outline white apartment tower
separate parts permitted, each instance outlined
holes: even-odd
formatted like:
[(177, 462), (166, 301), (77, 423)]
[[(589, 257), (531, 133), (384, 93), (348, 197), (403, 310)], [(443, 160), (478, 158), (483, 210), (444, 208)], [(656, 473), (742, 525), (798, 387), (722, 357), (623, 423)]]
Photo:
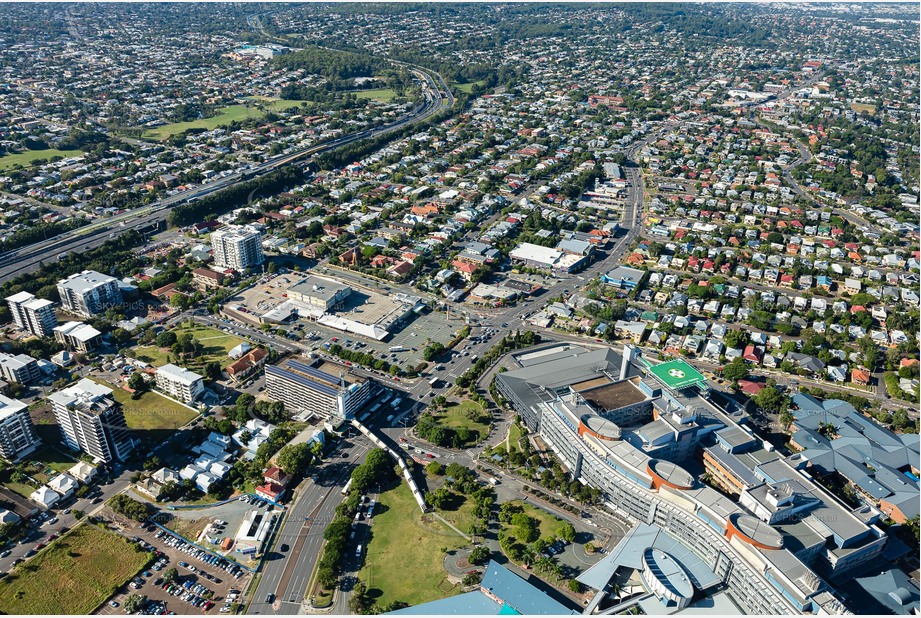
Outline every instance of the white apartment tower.
[(50, 336), (58, 322), (53, 310), (54, 303), (48, 300), (40, 299), (27, 292), (21, 292), (6, 298), (13, 320), (17, 327), (34, 335), (40, 337)]
[(113, 398), (111, 389), (84, 378), (74, 385), (49, 395), (55, 416), (61, 429), (65, 444), (72, 450), (85, 452), (90, 455), (98, 462), (109, 463), (116, 460), (124, 460), (130, 452), (134, 445), (129, 433), (121, 406)]
[(26, 405), (19, 401), (0, 395), (0, 457), (12, 462), (16, 461), (35, 450), (38, 444), (38, 440)]
[(202, 376), (173, 364), (167, 364), (157, 369), (155, 377), (157, 388), (164, 393), (175, 399), (187, 404), (193, 402), (200, 396), (204, 389)]
[(260, 232), (251, 228), (239, 226), (230, 225), (211, 233), (211, 241), (215, 266), (222, 268), (228, 268), (240, 272), (260, 265), (265, 260), (262, 248), (262, 236)]
[(57, 285), (62, 305), (67, 311), (84, 317), (91, 318), (111, 307), (121, 305), (123, 301), (117, 279), (94, 271), (83, 271), (60, 281)]

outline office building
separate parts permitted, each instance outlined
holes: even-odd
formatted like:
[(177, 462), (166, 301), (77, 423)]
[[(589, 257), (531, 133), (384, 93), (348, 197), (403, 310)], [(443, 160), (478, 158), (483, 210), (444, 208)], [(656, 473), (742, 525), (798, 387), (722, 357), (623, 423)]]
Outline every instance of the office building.
[(41, 372), (37, 361), (33, 358), (25, 354), (21, 354), (13, 355), (0, 352), (0, 374), (5, 381), (23, 384), (28, 384), (33, 381), (39, 379)]
[(157, 369), (155, 377), (157, 387), (160, 391), (181, 402), (188, 404), (196, 400), (203, 393), (204, 388), (202, 376), (173, 364), (166, 364)]
[(63, 308), (67, 311), (74, 314), (89, 318), (105, 312), (108, 308), (120, 306), (123, 300), (117, 279), (94, 271), (83, 271), (58, 282), (57, 286)]
[[(350, 373), (345, 366), (327, 362), (315, 363), (309, 365), (290, 359), (278, 366), (266, 366), (265, 370), (267, 394), (274, 400), (283, 401), (288, 409), (312, 414), (324, 419), (333, 416), (345, 419), (354, 418), (355, 414), (370, 398), (371, 384), (368, 379)], [(338, 376), (328, 372), (333, 370)]]
[(112, 396), (112, 390), (83, 377), (77, 384), (51, 394), (48, 398), (52, 404), (52, 409), (63, 435), (64, 442), (71, 450), (84, 452), (93, 457), (95, 461), (108, 463), (118, 460), (124, 460), (133, 448), (134, 444), (130, 436), (121, 407)]
[(39, 442), (36, 434), (26, 405), (19, 401), (0, 395), (0, 456), (11, 462), (17, 461), (35, 450)]
[(219, 268), (228, 268), (240, 272), (260, 265), (265, 260), (262, 248), (262, 236), (260, 232), (247, 227), (229, 225), (222, 228), (211, 234), (211, 241), (215, 266)]
[(14, 322), (20, 329), (39, 337), (50, 336), (52, 330), (57, 323), (57, 318), (54, 313), (53, 308), (54, 303), (48, 300), (40, 299), (27, 292), (21, 292), (6, 298)]

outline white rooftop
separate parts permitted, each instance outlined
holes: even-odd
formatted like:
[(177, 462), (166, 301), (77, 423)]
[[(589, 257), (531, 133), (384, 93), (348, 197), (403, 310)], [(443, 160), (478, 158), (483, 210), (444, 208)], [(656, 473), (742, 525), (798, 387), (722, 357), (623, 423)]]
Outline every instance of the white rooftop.
[(167, 376), (172, 380), (185, 384), (190, 385), (198, 380), (202, 379), (202, 376), (183, 368), (173, 364), (167, 364), (160, 367), (157, 371), (158, 374), (162, 374)]

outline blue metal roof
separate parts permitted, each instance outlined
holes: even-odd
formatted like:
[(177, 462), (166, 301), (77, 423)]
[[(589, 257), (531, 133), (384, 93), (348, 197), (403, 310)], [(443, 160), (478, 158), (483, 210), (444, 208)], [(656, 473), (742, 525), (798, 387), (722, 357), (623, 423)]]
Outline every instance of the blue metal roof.
[(498, 615), (501, 610), (501, 606), (477, 589), (476, 591), (425, 603), (412, 607), (401, 609), (389, 613), (397, 615)]

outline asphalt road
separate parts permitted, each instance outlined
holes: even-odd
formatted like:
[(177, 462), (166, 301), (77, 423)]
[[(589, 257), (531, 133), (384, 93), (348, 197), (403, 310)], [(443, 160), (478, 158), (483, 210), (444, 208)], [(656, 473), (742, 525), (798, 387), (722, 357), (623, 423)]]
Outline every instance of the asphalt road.
[(261, 176), (293, 162), (355, 142), (399, 129), (407, 125), (423, 121), (442, 110), (453, 106), (455, 100), (441, 76), (431, 71), (413, 67), (413, 72), (427, 84), (423, 101), (413, 110), (396, 121), (371, 129), (367, 129), (288, 154), (279, 155), (246, 170), (242, 170), (219, 180), (195, 188), (183, 193), (172, 195), (153, 205), (125, 213), (85, 227), (59, 234), (53, 238), (12, 250), (0, 255), (0, 283), (39, 268), (43, 263), (54, 261), (61, 253), (84, 252), (128, 231), (156, 229), (166, 221), (171, 210), (176, 205), (208, 195), (229, 187), (239, 182)]
[[(299, 486), (297, 499), (288, 507), (286, 518), (274, 541), (261, 570), (261, 577), (251, 598), (247, 614), (280, 614), (287, 615), (299, 613), (303, 599), (309, 593), (307, 586), (314, 567), (319, 557), (325, 528), (335, 516), (335, 510), (342, 500), (341, 489), (353, 469), (362, 462), (371, 445), (364, 437), (356, 437), (348, 440), (321, 465), (315, 476), (317, 480), (307, 479)], [(276, 602), (265, 603), (268, 594), (274, 595)], [(346, 458), (341, 456), (342, 449), (347, 449)], [(289, 549), (281, 551), (285, 544)]]

